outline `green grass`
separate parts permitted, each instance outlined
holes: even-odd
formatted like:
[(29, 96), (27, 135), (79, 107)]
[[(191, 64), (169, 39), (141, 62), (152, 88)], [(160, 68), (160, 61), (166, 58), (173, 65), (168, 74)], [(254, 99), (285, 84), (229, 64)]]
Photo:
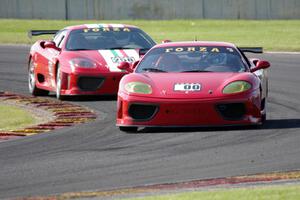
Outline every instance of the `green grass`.
[(22, 109), (15, 106), (7, 105), (0, 105), (0, 131), (5, 131), (14, 130), (28, 126), (35, 123), (36, 121), (32, 115), (25, 110)]
[(250, 188), (234, 189), (213, 190), (207, 191), (193, 192), (189, 192), (169, 195), (155, 196), (135, 198), (129, 200), (236, 200), (293, 200), (300, 200), (300, 185), (290, 185), (288, 186), (270, 186)]
[(232, 42), (239, 46), (262, 46), (269, 51), (300, 51), (300, 20), (272, 20), (268, 21), (262, 20), (171, 20), (167, 21), (141, 20), (99, 21), (74, 21), (52, 20), (24, 20), (0, 19), (0, 43), (30, 44), (32, 42), (27, 37), (27, 31), (31, 29), (60, 29), (66, 26), (71, 25), (87, 23), (125, 23), (139, 26), (158, 42), (165, 39), (170, 39), (174, 41), (178, 41), (182, 40), (187, 41), (193, 40), (197, 37), (197, 40), (222, 41)]

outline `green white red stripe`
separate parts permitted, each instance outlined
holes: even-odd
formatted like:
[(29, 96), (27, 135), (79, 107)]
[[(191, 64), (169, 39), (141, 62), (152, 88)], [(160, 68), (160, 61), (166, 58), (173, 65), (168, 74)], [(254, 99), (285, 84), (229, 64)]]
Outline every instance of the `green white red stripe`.
[(120, 62), (124, 61), (132, 63), (138, 60), (139, 58), (139, 53), (137, 50), (133, 49), (129, 49), (123, 50), (125, 49), (120, 49), (118, 50), (99, 50), (100, 55), (102, 56), (107, 64), (107, 68), (108, 67), (110, 71), (115, 72), (120, 72), (121, 70), (117, 68)]
[(122, 24), (85, 24), (86, 27), (89, 28), (93, 29), (94, 28), (122, 28), (126, 27)]

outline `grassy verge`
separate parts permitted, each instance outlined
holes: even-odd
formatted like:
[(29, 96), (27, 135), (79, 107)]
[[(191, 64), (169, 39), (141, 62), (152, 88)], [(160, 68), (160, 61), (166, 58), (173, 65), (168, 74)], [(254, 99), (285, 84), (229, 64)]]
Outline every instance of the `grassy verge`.
[(115, 21), (74, 21), (52, 20), (24, 20), (0, 19), (0, 43), (30, 44), (32, 41), (27, 38), (27, 31), (31, 29), (60, 29), (66, 26), (71, 25), (89, 23), (124, 23), (136, 25), (144, 30), (158, 42), (165, 39), (170, 39), (174, 41), (187, 40), (193, 40), (197, 37), (197, 40), (222, 41), (232, 42), (240, 46), (262, 46), (269, 51), (300, 51), (300, 42), (299, 38), (300, 32), (300, 20), (272, 20), (268, 21), (262, 20), (177, 20), (163, 21), (136, 20), (124, 21), (126, 20)]
[(20, 108), (14, 106), (8, 105), (0, 105), (0, 131), (6, 131), (20, 129), (35, 123), (36, 121), (32, 115), (26, 111)]
[(243, 200), (285, 200), (285, 199), (292, 200), (296, 200), (300, 199), (300, 185), (288, 185), (284, 186), (269, 186), (249, 188), (230, 189), (216, 190), (211, 191), (189, 192), (176, 194), (157, 196), (144, 197), (131, 199), (129, 200), (193, 200), (197, 199), (206, 200), (230, 200), (234, 199)]

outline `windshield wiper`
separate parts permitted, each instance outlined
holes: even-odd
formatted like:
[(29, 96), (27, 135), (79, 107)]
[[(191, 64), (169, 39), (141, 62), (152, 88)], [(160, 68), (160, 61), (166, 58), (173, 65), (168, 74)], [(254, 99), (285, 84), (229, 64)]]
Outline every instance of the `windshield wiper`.
[(110, 50), (119, 49), (134, 49), (136, 48), (128, 47), (112, 47), (108, 48), (104, 48), (109, 50), (112, 49)]
[(94, 49), (81, 48), (78, 48), (74, 49), (68, 49), (71, 51), (77, 51), (88, 50), (92, 50)]
[(166, 72), (166, 71), (156, 68), (144, 68), (141, 70), (145, 71), (150, 72)]
[(182, 73), (187, 72), (212, 72), (214, 71), (202, 70), (188, 70), (186, 71), (181, 71)]

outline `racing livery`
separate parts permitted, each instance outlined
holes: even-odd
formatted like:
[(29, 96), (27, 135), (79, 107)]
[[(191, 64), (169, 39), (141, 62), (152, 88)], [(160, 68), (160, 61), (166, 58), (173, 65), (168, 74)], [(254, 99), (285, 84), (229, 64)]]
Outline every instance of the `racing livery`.
[(263, 123), (266, 118), (266, 101), (268, 88), (267, 69), (271, 64), (267, 61), (256, 59), (248, 59), (243, 52), (262, 53), (262, 48), (238, 48), (234, 44), (222, 42), (202, 42), (173, 42), (156, 45), (137, 63), (133, 65), (127, 62), (122, 62), (118, 67), (129, 72), (133, 72), (123, 77), (120, 82), (118, 94), (116, 125), (123, 131), (137, 131), (139, 127), (158, 126), (216, 126), (239, 125), (258, 125)]
[(118, 85), (121, 78), (126, 72), (117, 68), (120, 62), (127, 62), (132, 63), (138, 60), (140, 56), (156, 44), (148, 35), (137, 27), (129, 25), (117, 24), (87, 24), (67, 27), (59, 31), (53, 30), (35, 30), (29, 32), (30, 36), (49, 34), (55, 34), (53, 40), (39, 40), (31, 47), (28, 62), (28, 76), (29, 90), (32, 95), (46, 95), (51, 91), (55, 92), (58, 99), (62, 99), (65, 95), (93, 95), (116, 94), (118, 89)]

